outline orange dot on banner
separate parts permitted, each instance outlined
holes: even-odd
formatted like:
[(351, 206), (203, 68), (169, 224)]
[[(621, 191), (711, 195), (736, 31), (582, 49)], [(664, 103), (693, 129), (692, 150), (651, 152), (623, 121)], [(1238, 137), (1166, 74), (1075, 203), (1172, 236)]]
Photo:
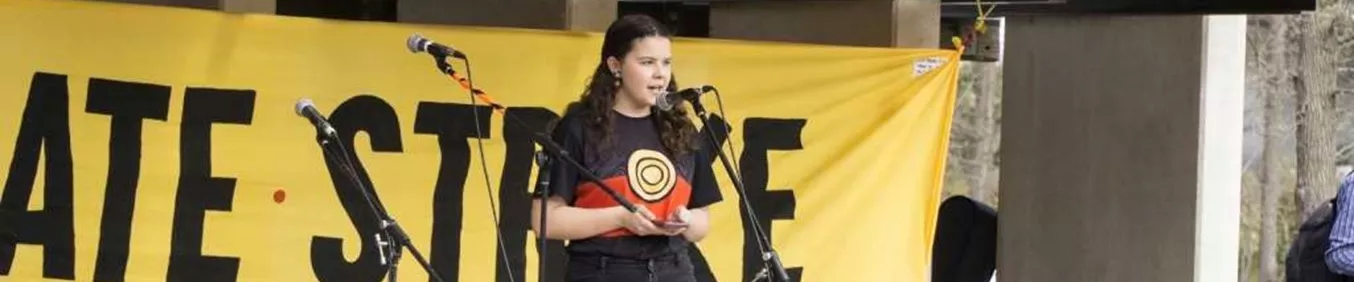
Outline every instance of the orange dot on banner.
[(279, 204), (285, 201), (286, 196), (286, 192), (282, 188), (278, 188), (273, 194), (273, 199), (275, 203), (279, 203)]

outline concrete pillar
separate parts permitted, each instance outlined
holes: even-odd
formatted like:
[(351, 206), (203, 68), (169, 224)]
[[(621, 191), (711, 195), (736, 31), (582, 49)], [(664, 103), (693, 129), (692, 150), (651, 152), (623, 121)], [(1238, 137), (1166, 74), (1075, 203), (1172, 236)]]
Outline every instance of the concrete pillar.
[(460, 0), (456, 1), (436, 0), (401, 0), (397, 2), (399, 22), (456, 25), (486, 26), (587, 31), (602, 31), (616, 18), (617, 0)]
[(1245, 16), (1043, 16), (1007, 18), (1001, 160), (998, 280), (1003, 282), (1158, 281), (1235, 281), (1238, 255), (1245, 32)]
[(1246, 22), (1245, 16), (1211, 16), (1205, 18), (1204, 64), (1203, 68), (1204, 78), (1201, 111), (1198, 170), (1200, 174), (1196, 195), (1194, 281), (1236, 281), (1239, 255), (1242, 173), (1242, 144), (1244, 113)]
[(940, 6), (938, 0), (873, 0), (869, 1), (718, 1), (710, 3), (710, 37), (717, 38), (792, 42), (821, 44), (890, 47), (937, 48), (939, 40)]

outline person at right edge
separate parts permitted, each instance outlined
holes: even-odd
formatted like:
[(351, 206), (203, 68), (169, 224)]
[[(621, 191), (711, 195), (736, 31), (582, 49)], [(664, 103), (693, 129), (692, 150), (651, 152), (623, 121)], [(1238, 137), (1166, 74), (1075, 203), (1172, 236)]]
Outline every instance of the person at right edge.
[[(687, 249), (707, 235), (710, 229), (708, 206), (722, 200), (709, 160), (709, 153), (703, 149), (685, 104), (664, 112), (655, 106), (660, 93), (675, 91), (677, 87), (672, 75), (671, 33), (654, 19), (641, 15), (627, 15), (613, 22), (606, 31), (599, 63), (580, 99), (568, 106), (563, 117), (553, 125), (552, 137), (563, 149), (635, 206), (636, 212), (628, 211), (617, 203), (598, 185), (586, 179), (576, 168), (559, 159), (549, 163), (546, 233), (548, 239), (568, 240), (567, 281), (608, 281), (695, 282), (694, 271)], [(532, 229), (540, 232), (540, 189), (532, 197)]]
[(1354, 206), (1354, 173), (1345, 174), (1337, 191), (1334, 220), (1331, 226), (1329, 238), (1329, 248), (1326, 254), (1326, 263), (1329, 270), (1337, 274), (1344, 275), (1344, 280), (1351, 280), (1349, 276), (1354, 275), (1354, 208), (1349, 208)]

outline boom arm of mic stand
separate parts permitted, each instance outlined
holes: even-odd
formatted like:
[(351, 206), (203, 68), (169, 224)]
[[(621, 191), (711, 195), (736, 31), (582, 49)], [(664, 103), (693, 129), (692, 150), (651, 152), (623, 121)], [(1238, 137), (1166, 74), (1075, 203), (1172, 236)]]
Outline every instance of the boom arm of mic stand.
[[(557, 160), (562, 160), (580, 172), (587, 180), (596, 184), (614, 200), (628, 211), (633, 213), (637, 211), (636, 207), (622, 196), (618, 194), (614, 188), (604, 182), (600, 177), (573, 158), (558, 144), (542, 133), (533, 131), (532, 138), (536, 143), (540, 144), (545, 151)], [(546, 207), (542, 206), (543, 211)]]
[[(781, 262), (779, 256), (770, 243), (768, 235), (759, 228), (753, 228), (755, 234), (760, 246), (764, 246), (763, 252), (761, 257), (764, 264), (764, 271), (769, 268), (771, 275), (771, 281), (786, 282), (791, 281), (788, 273)], [(742, 200), (747, 213), (754, 214), (752, 209), (743, 185), (742, 179), (737, 172), (733, 170), (727, 155), (723, 152), (722, 148), (713, 135), (715, 131), (710, 129), (711, 134), (707, 134), (711, 148), (716, 152), (718, 157), (735, 187), (737, 192)], [(709, 116), (704, 107), (697, 100), (691, 103), (704, 128), (711, 128), (709, 124)], [(759, 224), (757, 221), (751, 224)]]
[[(341, 171), (361, 192), (371, 211), (377, 218), (380, 232), (386, 234), (386, 240), (390, 241), (390, 246), (378, 246), (378, 248), (389, 248), (390, 252), (388, 256), (390, 266), (387, 273), (390, 282), (395, 282), (398, 260), (403, 249), (408, 248), (417, 261), (434, 281), (444, 281), (412, 243), (409, 237), (394, 219), (386, 212), (384, 208), (379, 206), (370, 191), (360, 180), (353, 165), (345, 155), (347, 151), (331, 147), (331, 145), (341, 145), (341, 141), (334, 137), (318, 133), (316, 140), (323, 152), (339, 166)], [(383, 258), (388, 255), (383, 254)]]
[(471, 87), (466, 80), (458, 76), (452, 66), (446, 62), (446, 57), (434, 56), (434, 60), (439, 70), (457, 82), (464, 88), (471, 92), (473, 96), (486, 102), (490, 107), (504, 115), (506, 120), (511, 120), (531, 132), (532, 140), (543, 147), (551, 156), (564, 161), (582, 173), (587, 180), (596, 184), (613, 200), (630, 212), (636, 212), (637, 208), (618, 193), (616, 189), (607, 184), (597, 175), (567, 154), (560, 146), (543, 133), (537, 132), (515, 117), (506, 114), (504, 106), (489, 99), (482, 90)]

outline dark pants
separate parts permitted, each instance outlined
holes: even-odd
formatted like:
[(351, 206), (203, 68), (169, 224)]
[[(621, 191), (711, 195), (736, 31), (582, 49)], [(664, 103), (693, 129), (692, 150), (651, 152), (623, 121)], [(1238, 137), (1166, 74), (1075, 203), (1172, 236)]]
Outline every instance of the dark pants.
[(641, 260), (613, 257), (582, 255), (570, 255), (566, 280), (573, 282), (610, 282), (614, 281), (631, 282), (645, 281), (650, 282), (695, 282), (693, 267), (687, 254), (682, 253), (646, 260)]

